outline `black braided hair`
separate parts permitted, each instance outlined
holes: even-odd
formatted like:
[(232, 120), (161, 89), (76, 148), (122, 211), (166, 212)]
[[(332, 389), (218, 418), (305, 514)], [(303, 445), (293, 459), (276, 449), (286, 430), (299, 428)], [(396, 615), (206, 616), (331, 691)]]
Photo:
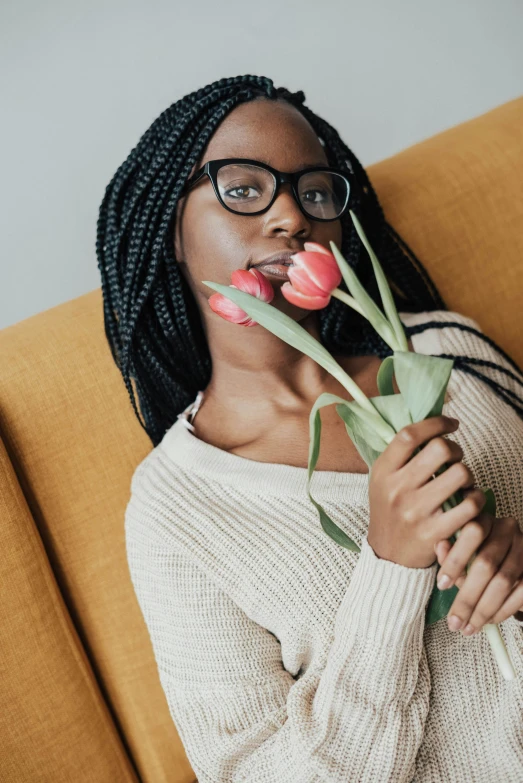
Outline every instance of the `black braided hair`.
[[(447, 308), (420, 261), (387, 221), (364, 168), (333, 127), (304, 105), (305, 92), (276, 88), (270, 78), (248, 75), (220, 79), (183, 97), (167, 108), (149, 127), (116, 172), (105, 190), (97, 223), (96, 251), (102, 286), (105, 334), (114, 360), (123, 377), (138, 420), (156, 447), (177, 417), (210, 382), (212, 364), (198, 305), (174, 257), (174, 226), (177, 204), (185, 182), (208, 142), (225, 116), (241, 103), (259, 99), (283, 99), (301, 111), (318, 136), (330, 165), (350, 171), (356, 184), (352, 206), (384, 268), (400, 311), (413, 312)], [(325, 309), (318, 311), (321, 341), (331, 353), (349, 355), (376, 354), (383, 358), (392, 351), (364, 318), (334, 297)], [(370, 262), (347, 211), (342, 217), (342, 253), (376, 302), (381, 300)], [(139, 415), (135, 395), (139, 400), (144, 422)], [(339, 288), (347, 290), (343, 281)]]

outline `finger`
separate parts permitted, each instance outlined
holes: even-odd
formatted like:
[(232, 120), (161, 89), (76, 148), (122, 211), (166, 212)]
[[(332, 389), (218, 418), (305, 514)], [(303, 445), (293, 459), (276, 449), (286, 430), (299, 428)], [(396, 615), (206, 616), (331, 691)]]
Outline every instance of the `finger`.
[(387, 472), (398, 470), (409, 460), (417, 449), (432, 438), (455, 431), (459, 426), (459, 420), (442, 415), (432, 417), (403, 427), (394, 437), (391, 442), (376, 461)]
[(410, 459), (399, 472), (399, 477), (404, 479), (404, 485), (414, 488), (423, 486), (445, 464), (451, 464), (463, 460), (463, 450), (457, 443), (442, 436), (433, 438), (422, 448), (420, 452)]
[(523, 609), (523, 580), (519, 579), (516, 583), (512, 591), (498, 611), (487, 622), (497, 624), (507, 619), (512, 615)]
[[(458, 630), (466, 627), (486, 588), (497, 572), (511, 545), (511, 540), (507, 541), (507, 537), (504, 533), (502, 525), (498, 524), (501, 520), (496, 520), (489, 537), (479, 550), (470, 567), (463, 585), (459, 591), (450, 609), (448, 617), (448, 625), (450, 630)], [(507, 589), (503, 597), (506, 598), (508, 591)]]
[(480, 513), (477, 518), (467, 523), (462, 527), (458, 538), (451, 546), (437, 576), (438, 589), (448, 589), (454, 584), (456, 579), (465, 569), (470, 560), (491, 532), (495, 520), (490, 514)]
[[(450, 550), (452, 546), (450, 541), (445, 540), (438, 542), (435, 546), (435, 551), (437, 555), (439, 565), (443, 566), (446, 556)], [(464, 569), (461, 573), (454, 581), (455, 586), (459, 589), (461, 588), (464, 582), (466, 576), (466, 572)], [(447, 589), (445, 588), (439, 588), (442, 589)]]
[(446, 557), (448, 553), (452, 547), (452, 543), (447, 539), (443, 539), (436, 543), (434, 548), (437, 558), (439, 565), (442, 566)]
[(511, 517), (500, 521), (505, 529), (505, 537), (512, 540), (512, 544), (505, 558), (494, 576), (485, 589), (469, 620), (464, 632), (467, 636), (481, 629), (485, 623), (489, 622), (489, 618), (495, 615), (508, 598), (523, 572), (523, 547), (521, 535), (511, 535), (512, 526), (516, 523), (511, 521)]
[(414, 492), (415, 497), (417, 495), (420, 506), (426, 514), (428, 516), (436, 511), (453, 494), (464, 487), (471, 487), (474, 483), (474, 477), (470, 469), (462, 462), (457, 462), (439, 476), (421, 487)]
[(448, 539), (472, 520), (479, 517), (486, 502), (486, 496), (484, 492), (478, 488), (472, 488), (463, 490), (464, 499), (453, 508), (445, 511), (441, 508), (435, 513), (434, 518), (435, 530), (437, 539)]

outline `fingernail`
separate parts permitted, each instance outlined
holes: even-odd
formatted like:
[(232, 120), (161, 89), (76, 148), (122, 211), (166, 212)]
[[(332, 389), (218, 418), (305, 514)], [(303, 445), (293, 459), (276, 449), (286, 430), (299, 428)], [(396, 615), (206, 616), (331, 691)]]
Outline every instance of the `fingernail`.
[(450, 587), (451, 581), (450, 577), (447, 575), (443, 575), (439, 577), (438, 578), (437, 583), (438, 587), (440, 590), (444, 590)]
[(462, 630), (463, 635), (471, 635), (475, 630), (474, 626), (470, 624), (466, 624), (468, 625)]
[(449, 617), (448, 624), (449, 628), (453, 631), (457, 631), (460, 627), (462, 625), (462, 621), (461, 620), (458, 616), (453, 615)]

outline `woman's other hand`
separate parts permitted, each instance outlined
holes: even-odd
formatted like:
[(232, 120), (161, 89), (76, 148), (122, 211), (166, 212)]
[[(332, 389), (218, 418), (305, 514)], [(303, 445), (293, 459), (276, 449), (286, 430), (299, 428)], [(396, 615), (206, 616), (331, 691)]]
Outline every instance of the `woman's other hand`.
[[(488, 623), (498, 624), (513, 615), (523, 611), (523, 533), (514, 517), (496, 518), (482, 511), (476, 519), (469, 522), (464, 526), (456, 542), (452, 543), (446, 539), (440, 540), (434, 547), (440, 567), (437, 586), (444, 590), (456, 585), (459, 591), (449, 611), (447, 620), (450, 630), (460, 630), (469, 637)], [(474, 559), (467, 575), (465, 569), (474, 553)], [(484, 531), (489, 528), (490, 532), (484, 537)], [(469, 492), (464, 491), (465, 498)]]

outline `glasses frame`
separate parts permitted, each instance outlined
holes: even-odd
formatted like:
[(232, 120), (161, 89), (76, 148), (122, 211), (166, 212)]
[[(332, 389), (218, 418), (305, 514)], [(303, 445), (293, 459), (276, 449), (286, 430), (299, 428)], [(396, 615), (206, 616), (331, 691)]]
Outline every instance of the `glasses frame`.
[[(224, 208), (234, 214), (249, 217), (260, 215), (269, 210), (278, 195), (281, 184), (290, 183), (295, 200), (303, 214), (309, 219), (321, 222), (331, 222), (339, 219), (348, 209), (353, 191), (354, 180), (350, 174), (337, 168), (326, 166), (313, 166), (294, 172), (282, 172), (258, 160), (242, 158), (226, 158), (206, 162), (185, 184), (180, 196), (184, 196), (203, 176), (207, 175), (211, 181), (217, 199)], [(228, 206), (223, 200), (219, 191), (217, 180), (218, 171), (225, 165), (243, 163), (254, 165), (264, 169), (271, 173), (275, 180), (276, 184), (272, 198), (267, 206), (256, 212), (238, 212)], [(304, 175), (314, 171), (327, 171), (342, 176), (347, 180), (348, 188), (348, 195), (346, 203), (339, 215), (334, 218), (319, 218), (311, 216), (304, 208), (299, 198), (298, 187), (299, 179)]]

